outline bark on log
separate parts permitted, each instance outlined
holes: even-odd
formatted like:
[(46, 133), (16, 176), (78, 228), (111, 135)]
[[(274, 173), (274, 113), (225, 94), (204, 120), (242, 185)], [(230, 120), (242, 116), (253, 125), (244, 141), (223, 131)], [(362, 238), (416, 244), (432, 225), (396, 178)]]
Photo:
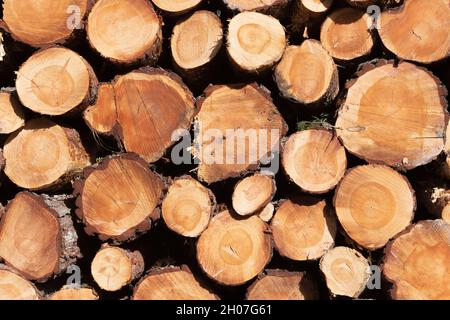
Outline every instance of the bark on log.
[(97, 234), (101, 240), (111, 239), (119, 242), (133, 239), (140, 233), (149, 230), (151, 226), (159, 217), (159, 210), (158, 206), (161, 202), (163, 195), (164, 183), (160, 176), (149, 169), (146, 162), (133, 154), (124, 154), (106, 158), (100, 163), (84, 170), (83, 179), (76, 181), (74, 185), (74, 194), (78, 197), (76, 203), (78, 208), (76, 213), (86, 226), (85, 231), (89, 234)]
[(333, 3), (333, 0), (294, 0), (292, 11), (291, 20), (291, 28), (293, 32), (300, 32), (308, 24), (317, 19), (325, 13), (326, 13)]
[(82, 256), (76, 242), (78, 237), (73, 226), (69, 208), (64, 204), (65, 196), (40, 196), (27, 192), (20, 192), (7, 206), (0, 222), (0, 255), (8, 265), (19, 271), (25, 278), (42, 282), (64, 271)]
[(248, 288), (246, 298), (248, 300), (313, 300), (317, 299), (318, 295), (317, 289), (313, 281), (303, 272), (291, 272), (279, 270), (266, 270), (263, 276), (261, 276)]
[(103, 245), (101, 249), (96, 254), (91, 265), (91, 273), (94, 280), (99, 286), (102, 289), (108, 291), (118, 291), (140, 277), (144, 271), (145, 265), (143, 257), (139, 251), (128, 251), (120, 248), (107, 245)]
[(198, 237), (207, 227), (212, 216), (216, 209), (216, 201), (214, 195), (210, 190), (194, 179), (189, 176), (185, 176), (176, 179), (169, 188), (166, 196), (162, 204), (162, 216), (169, 229), (185, 237)]
[(272, 200), (276, 192), (276, 185), (273, 178), (264, 174), (255, 174), (242, 180), (235, 186), (232, 198), (233, 209), (241, 216), (246, 216), (254, 214), (265, 208), (268, 203)]
[(327, 285), (330, 291), (334, 296), (338, 295), (356, 298), (363, 292), (370, 277), (370, 272), (368, 260), (357, 251), (346, 247), (335, 247), (323, 256), (320, 262), (320, 268), (326, 279)]
[(282, 96), (296, 103), (307, 105), (315, 104), (326, 105), (330, 104), (336, 97), (339, 91), (339, 79), (337, 67), (332, 58), (317, 40), (306, 40), (299, 46), (289, 46), (286, 50), (282, 59), (275, 70), (275, 79)]
[(392, 299), (409, 300), (446, 300), (450, 299), (450, 278), (448, 275), (448, 270), (450, 263), (450, 225), (441, 220), (430, 220), (426, 221), (421, 221), (413, 225), (386, 246), (383, 267), (383, 273), (394, 285), (391, 293)]
[(0, 300), (41, 300), (41, 295), (37, 289), (34, 284), (4, 265), (0, 264)]
[(177, 16), (188, 12), (194, 9), (202, 4), (203, 0), (153, 0), (154, 5), (165, 13), (165, 14)]
[(66, 286), (61, 289), (57, 291), (50, 295), (49, 300), (56, 300), (69, 301), (76, 300), (74, 301), (87, 300), (98, 300), (99, 298), (98, 294), (96, 293), (94, 289), (87, 287), (83, 286), (79, 287), (74, 287)]
[(23, 108), (17, 99), (15, 90), (2, 89), (0, 92), (0, 134), (9, 134), (19, 129), (25, 125), (25, 117)]
[(78, 132), (73, 129), (59, 126), (52, 122), (44, 119), (36, 119), (28, 122), (22, 130), (14, 133), (9, 137), (4, 146), (5, 170), (5, 174), (18, 186), (32, 190), (56, 189), (68, 182), (78, 174), (82, 169), (90, 164), (90, 159), (80, 140)]
[(256, 216), (241, 220), (235, 218), (226, 210), (213, 217), (208, 228), (202, 234), (197, 243), (197, 259), (200, 266), (207, 275), (214, 280), (224, 285), (234, 286), (243, 284), (260, 274), (269, 262), (272, 256), (272, 246), (270, 234), (267, 231), (268, 225)]
[(218, 297), (207, 289), (198, 281), (187, 267), (183, 266), (181, 267), (169, 267), (158, 270), (153, 270), (138, 283), (135, 287), (133, 296), (133, 300), (218, 300)]
[(376, 62), (364, 64), (357, 75), (357, 79), (347, 84), (348, 92), (345, 100), (339, 112), (335, 127), (339, 137), (348, 151), (369, 162), (386, 164), (395, 168), (408, 170), (429, 163), (440, 154), (444, 146), (444, 138), (447, 121), (447, 103), (446, 99), (447, 91), (438, 78), (425, 69), (403, 61), (395, 66), (393, 61), (380, 60)]
[(373, 250), (384, 247), (389, 240), (410, 225), (413, 219), (416, 206), (415, 194), (407, 178), (388, 167), (379, 165), (366, 165), (352, 168), (343, 179), (337, 188), (335, 194), (334, 203), (337, 216), (346, 233), (358, 244), (366, 249)]
[(148, 65), (152, 65), (156, 63), (162, 51), (162, 22), (154, 10), (153, 6), (148, 0), (98, 0), (89, 15), (87, 25), (87, 33), (88, 39), (91, 45), (99, 54), (115, 63), (126, 65), (140, 63)]
[(333, 132), (321, 129), (310, 129), (304, 131), (298, 132), (288, 138), (283, 147), (282, 160), (283, 167), (288, 177), (305, 192), (316, 194), (326, 193), (335, 188), (344, 175), (347, 168), (347, 159), (345, 150)]
[(224, 3), (229, 10), (234, 13), (238, 13), (248, 11), (254, 11), (273, 16), (280, 19), (285, 17), (289, 12), (289, 10), (292, 0), (267, 0), (263, 1), (257, 0), (223, 0)]
[(275, 246), (281, 255), (296, 261), (315, 260), (319, 258), (334, 246), (334, 240), (336, 233), (336, 222), (331, 209), (324, 200), (307, 196), (296, 196), (291, 199), (284, 201), (277, 210), (272, 220), (271, 225)]

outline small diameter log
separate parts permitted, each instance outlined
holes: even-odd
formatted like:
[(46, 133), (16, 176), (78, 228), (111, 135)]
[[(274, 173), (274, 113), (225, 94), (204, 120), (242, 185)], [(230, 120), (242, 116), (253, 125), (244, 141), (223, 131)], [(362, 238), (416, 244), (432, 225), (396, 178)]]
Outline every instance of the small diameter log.
[(176, 68), (189, 80), (194, 81), (201, 77), (208, 70), (211, 63), (218, 54), (222, 47), (223, 41), (223, 36), (222, 23), (220, 19), (215, 13), (205, 10), (197, 11), (188, 18), (179, 22), (175, 25), (171, 39), (171, 51), (173, 60)]
[(58, 43), (64, 43), (73, 33), (77, 29), (81, 28), (83, 23), (84, 18), (90, 6), (90, 0), (60, 0), (56, 1), (50, 0), (37, 1), (31, 0), (23, 0), (19, 1), (11, 0), (3, 0), (3, 19), (8, 30), (15, 39), (35, 47), (42, 47)]
[(445, 88), (438, 79), (425, 69), (406, 62), (400, 62), (397, 67), (393, 61), (380, 60), (375, 64), (369, 63), (362, 66), (358, 74), (358, 78), (347, 85), (348, 91), (347, 96), (339, 112), (335, 126), (337, 134), (348, 151), (371, 163), (382, 163), (400, 169), (408, 170), (429, 163), (440, 154), (444, 146), (444, 139), (447, 120), (447, 103), (445, 99), (447, 92)]
[(262, 272), (272, 257), (272, 249), (271, 236), (267, 231), (269, 226), (256, 216), (241, 220), (235, 218), (226, 210), (213, 217), (209, 226), (202, 234), (197, 243), (197, 259), (203, 271), (211, 278), (221, 284), (232, 286), (243, 284), (250, 280)]
[(438, 61), (450, 56), (450, 34), (448, 31), (450, 27), (450, 8), (448, 0), (438, 0), (434, 1), (424, 0), (409, 0), (404, 3), (402, 7), (396, 8), (382, 12), (380, 18), (380, 28), (378, 31), (381, 39), (386, 48), (402, 59), (411, 60), (422, 63), (430, 63)]
[(73, 51), (60, 47), (54, 47), (41, 50), (31, 56), (19, 69), (16, 83), (16, 87), (19, 98), (23, 105), (28, 108), (37, 113), (54, 116), (82, 110), (95, 100), (98, 81), (93, 70), (85, 59)]
[(315, 260), (319, 258), (334, 246), (334, 240), (336, 233), (336, 222), (332, 212), (326, 201), (307, 196), (297, 196), (282, 203), (276, 212), (272, 220), (271, 225), (275, 246), (281, 255), (296, 261)]
[(276, 185), (273, 178), (264, 174), (255, 174), (242, 180), (235, 186), (232, 198), (233, 209), (241, 216), (246, 216), (251, 215), (260, 211), (272, 200), (276, 192)]
[(228, 9), (232, 12), (236, 12), (255, 11), (263, 13), (269, 15), (271, 15), (277, 18), (282, 18), (288, 14), (290, 5), (292, 2), (292, 0), (266, 0), (262, 1), (258, 0), (222, 0)]
[(37, 289), (32, 283), (5, 266), (0, 264), (0, 300), (40, 300), (41, 298), (40, 294)]
[(89, 15), (87, 25), (87, 33), (88, 39), (91, 45), (99, 54), (115, 63), (124, 64), (144, 63), (148, 65), (156, 63), (162, 51), (162, 23), (149, 0), (98, 0)]
[(450, 279), (449, 275), (450, 257), (450, 225), (441, 220), (430, 220), (426, 221), (421, 221), (413, 225), (386, 246), (383, 267), (383, 273), (394, 285), (391, 295), (393, 299), (406, 300), (450, 300)]
[(265, 222), (270, 222), (273, 217), (275, 210), (274, 204), (270, 202), (258, 213), (258, 217)]
[(302, 30), (304, 26), (316, 19), (320, 17), (325, 13), (326, 13), (333, 3), (333, 0), (293, 0), (294, 2), (292, 10), (291, 19), (291, 28), (294, 32), (298, 32)]
[(78, 301), (83, 300), (99, 300), (98, 294), (97, 294), (94, 289), (87, 287), (74, 287), (66, 286), (58, 291), (53, 293), (49, 298), (51, 300), (57, 300), (70, 301), (74, 300)]
[(256, 84), (248, 85), (227, 85), (211, 86), (206, 89), (204, 98), (198, 99), (198, 106), (200, 110), (196, 117), (195, 125), (198, 130), (198, 134), (194, 143), (194, 154), (199, 159), (198, 178), (203, 181), (211, 183), (238, 176), (248, 171), (257, 170), (261, 163), (266, 164), (271, 155), (277, 157), (281, 139), (287, 132), (288, 128), (284, 120), (272, 101), (268, 90)]
[(23, 108), (16, 97), (15, 92), (7, 90), (0, 90), (0, 134), (9, 134), (19, 129), (25, 125), (25, 117)]
[(306, 40), (299, 46), (289, 46), (286, 50), (281, 61), (276, 68), (274, 74), (276, 82), (282, 96), (294, 102), (307, 105), (316, 104), (328, 105), (335, 99), (339, 91), (339, 80), (337, 67), (332, 58), (317, 40)]
[(74, 129), (59, 126), (52, 122), (44, 119), (35, 119), (26, 123), (25, 127), (21, 130), (12, 134), (5, 143), (4, 150), (4, 156), (6, 165), (5, 170), (6, 175), (18, 186), (32, 190), (55, 189), (63, 185), (68, 182), (84, 168), (90, 164), (90, 159), (80, 139), (78, 132)]
[(354, 8), (343, 8), (335, 11), (326, 18), (321, 28), (320, 39), (323, 46), (330, 54), (334, 58), (341, 63), (348, 63), (369, 55), (374, 47), (375, 41), (372, 32), (367, 24), (373, 20), (365, 11)]
[(246, 298), (248, 300), (314, 300), (318, 298), (318, 293), (313, 282), (302, 272), (292, 272), (277, 270), (267, 270), (264, 275), (261, 276), (248, 288)]
[(133, 300), (218, 300), (218, 297), (200, 284), (188, 268), (184, 266), (182, 267), (170, 267), (152, 271), (139, 282), (135, 287), (133, 296)]
[(197, 7), (204, 1), (202, 0), (152, 0), (155, 6), (161, 10), (165, 13), (171, 15), (180, 15), (188, 12), (195, 9)]
[(356, 298), (363, 292), (370, 277), (370, 269), (368, 260), (357, 251), (346, 247), (335, 247), (323, 256), (320, 262), (320, 268), (325, 277), (327, 286), (330, 291), (334, 296), (338, 295)]
[(212, 215), (216, 209), (216, 201), (214, 195), (210, 190), (194, 179), (189, 176), (185, 176), (175, 180), (169, 188), (166, 196), (162, 204), (162, 216), (169, 229), (185, 237), (197, 237), (205, 230), (208, 225)]
[(102, 289), (106, 291), (118, 291), (140, 277), (144, 270), (145, 266), (144, 260), (140, 252), (138, 251), (131, 252), (120, 248), (104, 245), (96, 254), (91, 265), (91, 273), (94, 280), (99, 286)]
[(385, 246), (390, 239), (410, 225), (413, 219), (416, 206), (416, 201), (413, 189), (406, 178), (389, 167), (378, 165), (366, 165), (352, 168), (342, 180), (335, 192), (334, 203), (337, 216), (341, 224), (350, 238), (363, 247), (370, 250), (374, 250)]
[(137, 156), (130, 154), (121, 155), (108, 157), (98, 164), (84, 170), (84, 178), (74, 183), (74, 194), (78, 196), (76, 203), (78, 208), (76, 212), (79, 218), (83, 220), (87, 234), (98, 234), (101, 240), (112, 239), (118, 241), (123, 241), (135, 238), (137, 233), (149, 230), (153, 222), (159, 218), (159, 211), (157, 207), (162, 200), (164, 184), (161, 178), (148, 168), (148, 164)]
[(118, 77), (110, 84), (102, 84), (97, 103), (86, 110), (84, 114), (84, 118), (90, 128), (103, 134), (111, 134), (121, 141), (127, 151), (137, 153), (147, 161), (151, 163), (160, 159), (171, 145), (175, 143), (173, 136), (176, 130), (189, 129), (194, 116), (195, 108), (193, 95), (176, 74), (159, 69), (146, 67)]
[(82, 256), (76, 242), (78, 238), (72, 222), (70, 210), (64, 203), (65, 198), (61, 196), (50, 197), (46, 196), (40, 196), (27, 192), (20, 192), (7, 206), (0, 222), (0, 255), (8, 265), (19, 271), (23, 276), (30, 280), (36, 280), (40, 282), (44, 282), (51, 277), (64, 271)]
[(265, 71), (271, 68), (281, 59), (287, 45), (287, 41), (285, 31), (282, 25), (277, 19), (270, 16), (255, 12), (244, 12), (237, 15), (230, 20), (228, 28), (227, 41), (227, 48), (228, 54), (233, 64), (241, 71), (249, 73), (257, 73)]
[(344, 175), (347, 167), (347, 160), (345, 150), (333, 132), (322, 129), (308, 129), (310, 130), (300, 131), (289, 137), (283, 147), (282, 160), (283, 167), (288, 177), (305, 192), (316, 194), (326, 193), (335, 188)]

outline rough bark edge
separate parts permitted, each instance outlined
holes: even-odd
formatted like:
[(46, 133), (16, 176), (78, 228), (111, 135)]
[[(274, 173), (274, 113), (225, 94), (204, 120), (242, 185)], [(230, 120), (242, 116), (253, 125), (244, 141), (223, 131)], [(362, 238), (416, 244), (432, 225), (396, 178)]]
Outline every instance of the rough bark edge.
[[(269, 5), (262, 3), (261, 6), (249, 11), (259, 12), (268, 15), (272, 16), (278, 19), (281, 19), (285, 17), (289, 14), (288, 10), (291, 4), (292, 0), (277, 0), (273, 2), (275, 3)], [(228, 0), (222, 0), (228, 11), (233, 15), (246, 11), (239, 8), (238, 6), (230, 4)]]
[(9, 272), (13, 273), (26, 281), (32, 286), (36, 293), (36, 295), (38, 299), (36, 300), (43, 300), (44, 298), (44, 294), (43, 292), (38, 290), (34, 283), (29, 280), (26, 278), (15, 269), (5, 264), (1, 263), (1, 258), (0, 261), (0, 270), (8, 271)]
[[(122, 153), (108, 156), (103, 158), (101, 162), (88, 167), (83, 170), (82, 176), (77, 179), (73, 184), (73, 195), (76, 199), (75, 203), (76, 207), (75, 213), (78, 218), (84, 225), (84, 229), (87, 234), (92, 236), (95, 235), (101, 240), (111, 240), (113, 244), (119, 244), (126, 242), (133, 241), (141, 235), (149, 231), (156, 221), (160, 219), (161, 215), (160, 207), (165, 195), (167, 188), (167, 183), (166, 179), (154, 170), (149, 167), (148, 163), (135, 153)], [(122, 159), (136, 161), (153, 174), (161, 181), (162, 189), (161, 196), (154, 210), (147, 215), (149, 216), (139, 224), (129, 229), (120, 235), (118, 236), (109, 236), (100, 234), (91, 226), (87, 224), (82, 207), (82, 195), (85, 183), (85, 182), (90, 175), (97, 170), (103, 170), (107, 168), (109, 162), (117, 158)]]
[[(426, 68), (407, 61), (401, 60), (400, 62), (393, 60), (379, 59), (375, 59), (364, 63), (359, 66), (354, 77), (346, 82), (341, 98), (338, 99), (337, 103), (338, 107), (336, 111), (337, 118), (343, 110), (347, 99), (349, 89), (354, 85), (360, 77), (377, 68), (389, 64), (397, 67), (399, 63), (408, 63), (413, 65), (420, 70), (427, 73), (436, 83), (437, 91), (440, 97), (442, 108), (443, 106), (444, 120), (445, 124), (443, 132), (443, 145), (445, 141), (445, 134), (449, 118), (450, 118), (448, 110), (447, 112), (448, 105), (446, 97), (448, 93), (447, 89), (440, 79), (434, 75), (431, 71)], [(384, 161), (372, 159), (351, 151), (346, 148), (343, 140), (337, 132), (340, 128), (336, 128), (336, 133), (339, 140), (346, 150), (346, 151), (370, 164), (386, 165), (400, 172), (404, 172), (429, 163), (435, 160), (439, 157), (440, 153), (431, 158), (421, 162), (416, 166), (412, 167), (409, 163), (399, 162), (389, 165)]]

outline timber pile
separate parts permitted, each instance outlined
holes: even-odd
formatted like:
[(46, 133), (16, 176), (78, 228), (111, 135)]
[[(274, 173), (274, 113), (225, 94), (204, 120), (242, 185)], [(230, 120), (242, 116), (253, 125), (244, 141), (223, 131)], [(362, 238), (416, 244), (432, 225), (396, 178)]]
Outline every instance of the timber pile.
[(450, 83), (450, 0), (96, 0), (2, 0), (0, 46), (0, 299), (57, 300), (131, 299), (136, 300), (196, 300), (237, 299), (260, 300), (363, 299), (450, 299), (450, 131), (447, 100)]

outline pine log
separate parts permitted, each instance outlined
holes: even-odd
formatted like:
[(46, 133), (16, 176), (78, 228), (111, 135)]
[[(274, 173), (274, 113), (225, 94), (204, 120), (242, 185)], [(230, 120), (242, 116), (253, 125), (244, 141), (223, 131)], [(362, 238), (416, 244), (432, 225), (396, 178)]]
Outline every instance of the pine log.
[(258, 217), (265, 222), (267, 222), (267, 223), (271, 221), (275, 212), (275, 208), (273, 203), (271, 202), (270, 202), (258, 213)]
[(25, 278), (42, 282), (64, 271), (82, 256), (77, 245), (77, 235), (72, 222), (70, 210), (64, 203), (65, 198), (61, 196), (40, 196), (27, 192), (20, 192), (7, 206), (0, 222), (0, 255), (8, 265), (19, 271)]
[(194, 153), (200, 162), (198, 170), (198, 178), (203, 181), (211, 183), (238, 176), (248, 171), (257, 170), (261, 163), (271, 156), (277, 156), (281, 139), (287, 132), (288, 128), (284, 120), (270, 98), (270, 92), (263, 87), (256, 84), (247, 85), (227, 85), (211, 86), (206, 89), (204, 97), (197, 101), (200, 110), (196, 117), (195, 125), (198, 135), (194, 144)]
[(41, 50), (31, 56), (19, 69), (16, 84), (17, 92), (21, 102), (26, 107), (37, 113), (48, 115), (62, 115), (70, 112), (72, 113), (82, 110), (95, 100), (98, 81), (93, 70), (85, 59), (73, 51), (62, 47), (53, 47)]
[(98, 300), (99, 298), (97, 293), (91, 288), (82, 286), (80, 287), (76, 287), (64, 286), (63, 288), (53, 293), (49, 298), (51, 300), (58, 300), (69, 301), (74, 300), (78, 301), (85, 300)]
[(292, 9), (291, 20), (291, 28), (293, 32), (298, 32), (302, 30), (305, 26), (309, 24), (314, 20), (316, 20), (326, 13), (333, 3), (333, 0), (294, 0), (294, 4)]
[(315, 260), (319, 258), (334, 246), (334, 240), (336, 233), (336, 222), (332, 211), (325, 201), (320, 199), (307, 196), (297, 196), (283, 202), (276, 212), (272, 220), (271, 225), (275, 246), (281, 255), (296, 261)]
[(105, 134), (111, 134), (121, 141), (127, 151), (137, 153), (147, 161), (151, 163), (160, 159), (171, 145), (175, 143), (172, 136), (176, 130), (189, 129), (195, 112), (194, 99), (190, 91), (176, 74), (160, 69), (146, 67), (118, 77), (110, 84), (102, 84), (97, 103), (86, 110), (84, 114), (84, 119), (92, 130)]
[(194, 276), (186, 266), (180, 267), (169, 267), (158, 270), (153, 270), (138, 283), (135, 287), (133, 296), (133, 300), (218, 300), (217, 296), (203, 286)]
[(257, 213), (266, 207), (266, 206), (274, 197), (276, 190), (276, 185), (273, 178), (264, 174), (255, 174), (240, 181), (235, 187), (232, 196), (233, 209), (241, 216), (248, 216)]
[(441, 220), (430, 220), (426, 221), (421, 221), (413, 225), (386, 246), (383, 267), (383, 273), (394, 285), (391, 295), (393, 299), (408, 300), (450, 300), (450, 279), (449, 275), (450, 257), (450, 225)]
[(213, 217), (208, 227), (201, 235), (197, 243), (197, 259), (200, 266), (205, 273), (211, 278), (221, 284), (232, 286), (243, 284), (260, 274), (269, 262), (272, 256), (272, 246), (270, 234), (267, 231), (269, 226), (255, 215), (243, 220), (235, 218), (226, 210)]
[[(83, 21), (86, 14), (90, 9), (91, 5), (91, 0), (57, 0), (59, 1), (47, 0), (38, 1), (32, 0), (23, 0), (19, 1), (13, 0), (3, 0), (3, 17), (6, 28), (12, 35), (15, 39), (35, 47), (43, 47), (54, 44), (61, 44), (71, 37), (75, 30), (83, 27)], [(72, 8), (79, 9), (72, 12)]]
[(107, 245), (103, 245), (101, 249), (96, 254), (91, 265), (91, 273), (94, 280), (99, 286), (102, 289), (106, 291), (118, 291), (140, 277), (144, 270), (145, 266), (144, 260), (140, 252), (138, 251), (131, 252), (120, 248)]
[(325, 277), (327, 285), (330, 291), (334, 296), (338, 295), (356, 298), (363, 292), (370, 277), (370, 270), (368, 260), (357, 251), (346, 247), (335, 247), (323, 256), (320, 262), (320, 268)]
[(29, 281), (18, 274), (14, 271), (4, 265), (0, 264), (0, 300), (40, 300), (41, 296), (39, 292), (32, 282)]
[(323, 46), (331, 55), (334, 58), (341, 63), (348, 63), (367, 56), (371, 53), (375, 43), (375, 39), (373, 33), (368, 27), (368, 21), (371, 21), (371, 17), (364, 11), (356, 8), (343, 8), (335, 11), (326, 18), (321, 28), (320, 39)]
[(5, 143), (4, 150), (4, 156), (6, 165), (5, 170), (6, 175), (18, 186), (32, 190), (56, 189), (68, 182), (78, 174), (82, 169), (90, 164), (90, 159), (80, 139), (78, 132), (74, 129), (60, 126), (50, 121), (43, 119), (35, 119), (26, 123), (25, 127), (21, 130), (12, 134)]
[(139, 233), (149, 230), (151, 226), (159, 217), (159, 211), (158, 206), (162, 200), (164, 184), (160, 176), (149, 169), (146, 162), (133, 154), (123, 154), (105, 158), (102, 162), (84, 170), (83, 179), (77, 181), (74, 185), (74, 194), (78, 197), (76, 203), (78, 208), (76, 213), (86, 226), (85, 230), (89, 234), (97, 234), (101, 240), (111, 239), (119, 242), (133, 239)]
[(289, 178), (304, 191), (309, 193), (316, 194), (326, 193), (335, 188), (344, 175), (347, 167), (347, 160), (345, 150), (333, 132), (322, 129), (308, 129), (310, 130), (300, 131), (289, 137), (283, 147), (282, 160), (282, 164), (285, 171)]
[(338, 219), (348, 235), (358, 244), (366, 249), (373, 250), (384, 247), (390, 239), (410, 225), (413, 219), (416, 206), (416, 201), (414, 192), (406, 177), (388, 167), (379, 165), (367, 165), (351, 168), (336, 189), (334, 203)]
[(438, 79), (425, 69), (403, 61), (395, 66), (393, 61), (379, 60), (376, 64), (370, 63), (363, 65), (358, 73), (358, 78), (347, 85), (348, 90), (346, 98), (338, 114), (336, 125), (336, 130), (339, 137), (348, 151), (371, 163), (382, 163), (400, 169), (408, 170), (429, 163), (440, 154), (444, 146), (444, 139), (447, 120), (447, 103), (445, 98), (447, 91)]
[(289, 99), (294, 102), (307, 105), (314, 104), (328, 105), (335, 99), (339, 91), (339, 80), (337, 67), (332, 58), (317, 40), (306, 40), (299, 46), (289, 46), (286, 50), (281, 61), (276, 68), (274, 76), (282, 96)]
[(154, 10), (153, 5), (148, 0), (98, 0), (89, 15), (87, 25), (87, 33), (88, 39), (91, 45), (99, 54), (115, 63), (122, 64), (131, 64), (140, 63), (148, 65), (152, 65), (156, 63), (162, 51), (162, 22)]
[(162, 204), (162, 216), (169, 229), (185, 237), (197, 237), (205, 230), (208, 225), (212, 215), (216, 209), (216, 201), (214, 195), (210, 190), (194, 179), (189, 176), (185, 176), (176, 179), (169, 188), (166, 196)]
[(25, 117), (23, 108), (19, 102), (14, 91), (2, 89), (0, 92), (0, 134), (9, 134), (19, 129), (25, 125)]
[(411, 60), (422, 63), (430, 63), (438, 61), (450, 56), (450, 34), (448, 31), (450, 28), (450, 2), (447, 0), (437, 0), (433, 1), (425, 0), (408, 0), (400, 7), (381, 12), (379, 34), (382, 41), (386, 48), (402, 59)]
[(188, 12), (195, 9), (197, 7), (204, 1), (202, 0), (153, 0), (154, 5), (165, 13), (171, 15), (180, 15)]
[(239, 71), (249, 73), (259, 73), (267, 70), (272, 67), (281, 59), (287, 45), (287, 41), (285, 31), (282, 25), (276, 18), (256, 12), (243, 12), (232, 18), (229, 23), (227, 37), (227, 51), (232, 63)]
[(293, 0), (263, 0), (265, 1), (257, 0), (222, 0), (226, 6), (231, 12), (235, 13), (239, 13), (247, 11), (254, 11), (259, 12), (279, 18), (284, 18), (289, 12), (289, 8)]

